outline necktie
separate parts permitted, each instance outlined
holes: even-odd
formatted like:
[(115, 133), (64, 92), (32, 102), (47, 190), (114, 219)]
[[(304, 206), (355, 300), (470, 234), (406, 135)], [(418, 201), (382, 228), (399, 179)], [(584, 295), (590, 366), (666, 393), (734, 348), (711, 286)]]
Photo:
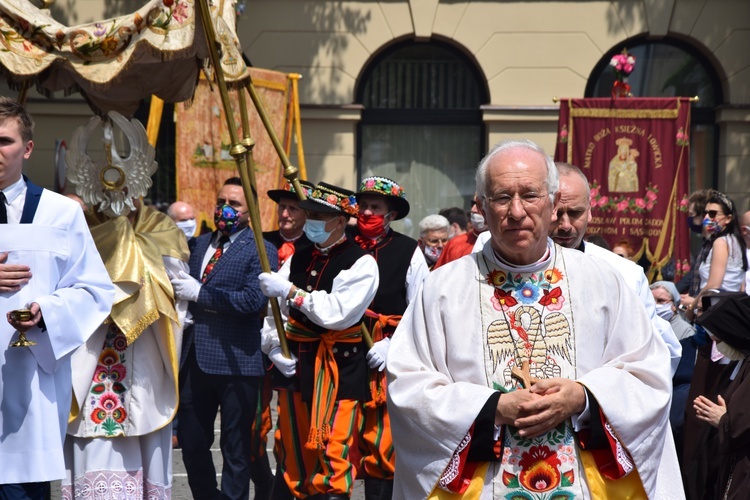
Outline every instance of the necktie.
[(205, 282), (208, 276), (223, 253), (224, 248), (223, 248), (226, 243), (229, 242), (229, 236), (223, 234), (219, 239), (217, 248), (207, 264), (202, 276), (202, 282)]
[(0, 192), (0, 223), (6, 223), (8, 222), (7, 217), (6, 198), (3, 192), (1, 190)]

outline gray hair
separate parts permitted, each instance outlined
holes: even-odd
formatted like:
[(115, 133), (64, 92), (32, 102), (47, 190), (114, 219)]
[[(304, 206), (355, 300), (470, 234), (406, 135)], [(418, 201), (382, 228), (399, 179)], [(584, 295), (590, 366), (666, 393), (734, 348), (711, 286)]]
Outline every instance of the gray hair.
[(448, 219), (441, 215), (435, 214), (431, 214), (423, 218), (419, 223), (420, 237), (424, 236), (428, 231), (444, 230), (449, 231), (450, 225)]
[(658, 281), (653, 283), (648, 287), (652, 290), (659, 288), (663, 288), (672, 296), (673, 302), (675, 306), (679, 306), (681, 297), (674, 283), (667, 281)]
[(586, 187), (586, 198), (587, 202), (590, 202), (590, 191), (589, 180), (585, 175), (580, 168), (572, 164), (564, 162), (555, 162), (555, 165), (558, 171), (559, 176), (573, 175), (577, 175), (583, 180)]
[(548, 172), (546, 180), (546, 186), (548, 191), (550, 202), (553, 202), (559, 188), (559, 177), (557, 169), (551, 157), (547, 155), (542, 147), (530, 140), (522, 139), (519, 140), (507, 139), (496, 144), (484, 157), (480, 162), (477, 169), (475, 178), (476, 182), (476, 190), (478, 202), (483, 204), (487, 196), (486, 189), (487, 168), (491, 160), (497, 155), (512, 149), (521, 148), (539, 153), (544, 158)]

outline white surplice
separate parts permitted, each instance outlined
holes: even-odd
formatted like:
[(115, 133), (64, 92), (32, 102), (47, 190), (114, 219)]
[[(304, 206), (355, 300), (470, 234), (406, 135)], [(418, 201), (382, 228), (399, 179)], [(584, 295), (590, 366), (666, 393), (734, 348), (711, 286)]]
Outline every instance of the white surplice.
[(32, 274), (31, 280), (17, 292), (0, 293), (0, 312), (24, 308), (34, 301), (40, 305), (46, 329), (33, 328), (25, 336), (38, 344), (31, 347), (6, 347), (19, 336), (4, 318), (0, 322), (0, 465), (0, 483), (38, 482), (59, 479), (64, 476), (63, 443), (71, 399), (71, 378), (70, 353), (84, 343), (109, 313), (114, 297), (114, 288), (95, 246), (79, 204), (65, 197), (44, 189), (32, 224), (6, 224), (0, 230), (0, 252), (10, 252), (7, 262), (28, 265)]
[[(501, 268), (488, 242), (481, 254), (471, 254), (436, 270), (426, 279), (416, 301), (408, 308), (393, 338), (387, 365), (389, 383), (388, 400), (397, 459), (393, 499), (426, 498), (434, 489), (452, 457), (490, 396), (494, 393), (493, 376), (496, 369), (482, 324), (479, 289), (490, 286), (480, 274), (477, 259), (485, 258)], [(668, 415), (671, 391), (669, 355), (664, 344), (652, 331), (651, 324), (642, 304), (610, 266), (583, 253), (553, 245), (551, 258), (567, 279), (570, 292), (565, 298), (574, 342), (576, 380), (587, 388), (596, 399), (612, 428), (631, 457), (650, 498), (684, 498), (676, 455), (669, 434)], [(506, 498), (500, 463), (489, 464), (481, 499)], [(588, 487), (583, 487), (584, 498), (590, 498)], [(580, 469), (575, 477), (585, 477)], [(547, 261), (538, 271), (546, 269)]]

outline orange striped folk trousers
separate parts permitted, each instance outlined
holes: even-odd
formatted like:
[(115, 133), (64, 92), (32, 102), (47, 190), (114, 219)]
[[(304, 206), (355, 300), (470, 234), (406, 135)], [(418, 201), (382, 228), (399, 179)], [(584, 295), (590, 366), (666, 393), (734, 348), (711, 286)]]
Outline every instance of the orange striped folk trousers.
[(305, 447), (310, 429), (310, 406), (302, 401), (300, 392), (278, 390), (278, 422), (275, 434), (275, 453), (277, 461), (281, 466), (287, 487), (298, 499), (321, 493), (350, 495), (355, 477), (355, 468), (349, 456), (354, 440), (359, 412), (359, 402), (355, 400), (339, 400), (335, 402), (332, 419), (330, 423), (331, 430), (329, 439), (322, 449), (309, 449)]
[(359, 431), (359, 447), (362, 454), (362, 469), (367, 477), (379, 479), (393, 480), (395, 468), (395, 453), (392, 438), (389, 415), (385, 404), (380, 405), (373, 408), (368, 408), (361, 404)]
[(273, 388), (272, 377), (266, 376), (260, 390), (256, 415), (251, 428), (251, 461), (255, 461), (266, 453), (267, 443), (267, 437), (272, 428), (272, 421), (270, 405), (273, 395)]

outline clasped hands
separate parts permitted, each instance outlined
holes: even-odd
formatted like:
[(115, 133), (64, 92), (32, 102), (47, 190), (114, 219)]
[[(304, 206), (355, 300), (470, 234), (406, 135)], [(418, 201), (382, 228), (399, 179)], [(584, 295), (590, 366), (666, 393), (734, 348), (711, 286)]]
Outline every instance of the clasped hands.
[(495, 417), (495, 425), (511, 425), (519, 429), (519, 433), (522, 437), (529, 438), (537, 437), (553, 429), (562, 422), (574, 415), (580, 414), (585, 408), (586, 404), (585, 390), (582, 385), (573, 380), (560, 378), (538, 380), (528, 389), (518, 389), (512, 392), (502, 394), (498, 401)]

